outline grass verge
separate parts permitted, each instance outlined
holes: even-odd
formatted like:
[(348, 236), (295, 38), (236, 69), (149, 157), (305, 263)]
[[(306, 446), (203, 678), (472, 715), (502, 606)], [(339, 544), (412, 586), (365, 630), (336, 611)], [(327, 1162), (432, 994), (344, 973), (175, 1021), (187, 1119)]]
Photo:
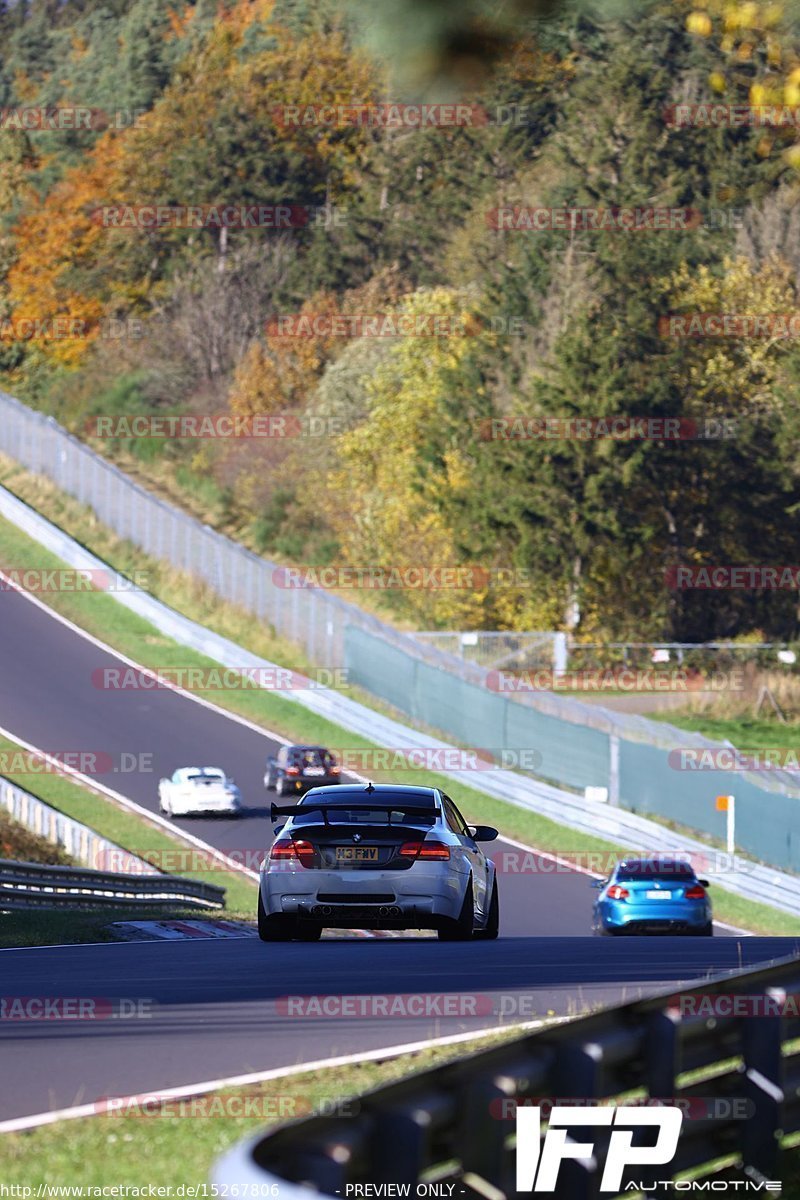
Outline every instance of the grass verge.
[[(119, 1113), (66, 1121), (0, 1138), (0, 1176), (7, 1185), (35, 1190), (40, 1186), (104, 1187), (111, 1184), (132, 1188), (158, 1187), (203, 1196), (214, 1161), (241, 1140), (313, 1111), (330, 1111), (332, 1103), (342, 1115), (358, 1115), (358, 1098), (369, 1091), (477, 1051), (518, 1038), (519, 1029), (507, 1029), (457, 1043), (432, 1046), (410, 1054), (291, 1075), (243, 1087), (225, 1089), (202, 1096), (147, 1104), (146, 1112), (122, 1108)], [(785, 1148), (780, 1173), (784, 1196), (795, 1196), (800, 1185), (800, 1154), (796, 1148), (797, 1134), (781, 1139)], [(683, 1172), (678, 1178), (710, 1178), (703, 1171)], [(733, 1155), (715, 1164), (720, 1172), (734, 1163)]]
[[(161, 635), (149, 623), (120, 605), (107, 592), (52, 592), (43, 597), (52, 608), (135, 661), (153, 669), (218, 668), (218, 663)], [(486, 796), (469, 787), (429, 771), (407, 769), (370, 772), (375, 781), (440, 786), (448, 792), (471, 821), (495, 825), (504, 835), (563, 856), (616, 855), (625, 849), (611, 841), (582, 834), (542, 816)], [(185, 577), (156, 564), (148, 580), (154, 593), (184, 614), (261, 655), (297, 669), (307, 669), (307, 664), (287, 660), (288, 644), (273, 639), (268, 629), (255, 625), (251, 616), (221, 601)], [(278, 694), (258, 687), (239, 690), (196, 692), (221, 708), (242, 715), (261, 727), (295, 740), (349, 747), (354, 752), (379, 748)], [(800, 919), (716, 888), (714, 894), (716, 916), (721, 920), (761, 933), (793, 935), (800, 933)], [(17, 568), (59, 568), (60, 561), (6, 521), (0, 520), (0, 564)], [(121, 571), (150, 570), (152, 562), (106, 531), (93, 537), (90, 548)], [(41, 497), (30, 494), (30, 484), (22, 492), (18, 479), (15, 486), (21, 497), (75, 536), (70, 517), (73, 509), (82, 508), (44, 482)], [(105, 835), (125, 846), (125, 840), (109, 832)], [(587, 933), (589, 928), (590, 896), (587, 887)], [(160, 590), (160, 575), (166, 579)], [(234, 911), (239, 904), (231, 898)]]
[(781, 722), (774, 714), (761, 717), (715, 717), (679, 709), (666, 712), (648, 714), (653, 719), (668, 722), (688, 731), (699, 733), (713, 740), (727, 740), (740, 750), (747, 751), (779, 750), (794, 752), (800, 759), (800, 723), (793, 721)]
[[(0, 1139), (0, 1177), (4, 1182), (36, 1186), (40, 1183), (76, 1184), (101, 1186), (110, 1183), (136, 1186), (151, 1183), (174, 1188), (182, 1184), (201, 1185), (208, 1182), (209, 1171), (215, 1159), (243, 1137), (331, 1102), (353, 1100), (366, 1091), (462, 1056), (466, 1050), (478, 1050), (518, 1037), (518, 1030), (505, 1030), (466, 1042), (434, 1046), (410, 1054), (293, 1075), (242, 1088), (225, 1089), (208, 1097), (206, 1111), (233, 1112), (241, 1108), (249, 1115), (193, 1116), (190, 1103), (171, 1102), (157, 1115), (102, 1115), (63, 1122), (22, 1133), (8, 1134)], [(202, 1100), (193, 1111), (202, 1111)]]

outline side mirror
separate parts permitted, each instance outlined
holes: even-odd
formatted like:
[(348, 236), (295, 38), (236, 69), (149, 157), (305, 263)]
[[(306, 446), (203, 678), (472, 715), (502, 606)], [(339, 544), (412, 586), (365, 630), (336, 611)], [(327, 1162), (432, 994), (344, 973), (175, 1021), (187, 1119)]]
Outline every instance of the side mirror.
[(593, 889), (600, 890), (606, 886), (607, 880), (601, 880), (593, 879), (590, 883), (590, 887)]
[(707, 888), (710, 886), (710, 881), (706, 879), (699, 879), (698, 882), (702, 887)]
[(285, 823), (274, 827), (274, 833), (275, 837), (279, 836), (285, 827)]
[(490, 826), (476, 825), (471, 825), (467, 827), (471, 837), (477, 842), (488, 842), (497, 839), (499, 835), (498, 830)]

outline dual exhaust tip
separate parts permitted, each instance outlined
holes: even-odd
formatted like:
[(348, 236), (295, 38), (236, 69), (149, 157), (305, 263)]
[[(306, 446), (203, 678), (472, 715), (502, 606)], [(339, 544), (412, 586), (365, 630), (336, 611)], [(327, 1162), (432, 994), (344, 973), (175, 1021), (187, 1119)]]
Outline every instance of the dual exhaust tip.
[[(398, 905), (384, 906), (377, 907), (376, 911), (380, 917), (397, 917), (401, 916), (401, 909)], [(317, 917), (331, 916), (334, 912), (334, 906), (317, 904), (311, 907), (311, 915)], [(348, 906), (343, 905), (338, 908), (338, 915), (345, 913)]]

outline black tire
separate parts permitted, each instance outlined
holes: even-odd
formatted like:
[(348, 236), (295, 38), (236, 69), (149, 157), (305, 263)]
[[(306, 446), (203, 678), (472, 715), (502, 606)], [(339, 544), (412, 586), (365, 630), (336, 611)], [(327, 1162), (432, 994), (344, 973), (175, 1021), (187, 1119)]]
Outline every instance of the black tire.
[(709, 937), (714, 936), (713, 922), (710, 922), (696, 930), (693, 930), (694, 936), (705, 937)]
[(257, 918), (258, 916), (258, 929), (260, 940), (267, 942), (283, 942), (292, 940), (295, 930), (295, 921), (281, 914), (267, 915), (264, 909), (261, 894), (259, 890)]
[(479, 940), (496, 940), (499, 934), (499, 898), (496, 879), (494, 879), (486, 924), (484, 928), (476, 930), (473, 935), (474, 939)]
[(319, 940), (321, 936), (323, 927), (321, 923), (303, 921), (297, 923), (296, 933), (295, 934), (296, 940), (303, 942), (315, 942)]
[(277, 796), (281, 797), (285, 796), (285, 782), (283, 776), (277, 780), (276, 787)]
[(461, 910), (458, 919), (443, 919), (441, 924), (437, 931), (439, 940), (448, 941), (466, 941), (472, 939), (474, 931), (474, 906), (472, 885), (471, 878), (467, 886)]
[(273, 776), (270, 774), (268, 774), (265, 780), (265, 789), (269, 791), (275, 790), (275, 784)]

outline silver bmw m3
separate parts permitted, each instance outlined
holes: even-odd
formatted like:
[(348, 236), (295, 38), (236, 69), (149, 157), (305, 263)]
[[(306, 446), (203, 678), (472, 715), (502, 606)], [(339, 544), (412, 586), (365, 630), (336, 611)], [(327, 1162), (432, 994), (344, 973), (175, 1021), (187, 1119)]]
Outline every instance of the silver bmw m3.
[(271, 805), (271, 815), (277, 837), (261, 869), (258, 909), (259, 934), (263, 941), (318, 940), (324, 927), (371, 929), (431, 929), (443, 940), (493, 939), (498, 936), (499, 906), (495, 866), (477, 844), (496, 839), (497, 831), (491, 827), (467, 825), (452, 800), (438, 788), (359, 784), (312, 788), (295, 805)]

